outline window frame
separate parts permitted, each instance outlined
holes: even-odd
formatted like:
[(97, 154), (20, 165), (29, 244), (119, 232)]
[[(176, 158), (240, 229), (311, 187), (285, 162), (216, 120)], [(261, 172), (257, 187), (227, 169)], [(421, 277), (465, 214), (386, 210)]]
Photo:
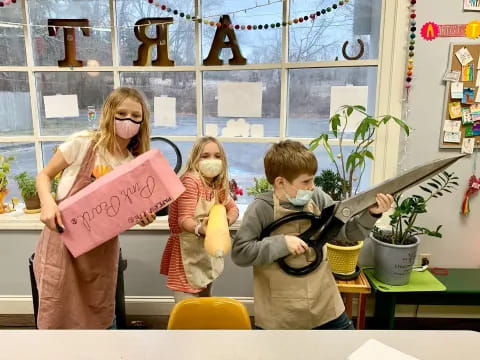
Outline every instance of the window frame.
[[(120, 72), (169, 72), (186, 71), (195, 73), (197, 115), (196, 113), (196, 136), (167, 136), (171, 141), (194, 141), (203, 134), (203, 108), (202, 103), (203, 89), (202, 80), (204, 71), (254, 70), (279, 69), (281, 85), (280, 98), (280, 132), (278, 137), (249, 138), (229, 137), (219, 137), (220, 141), (244, 143), (258, 142), (263, 143), (270, 143), (286, 139), (288, 95), (288, 73), (289, 69), (308, 68), (349, 67), (373, 66), (377, 68), (377, 80), (375, 106), (375, 114), (391, 114), (397, 116), (402, 116), (403, 80), (406, 57), (404, 42), (406, 38), (408, 9), (400, 4), (398, 0), (382, 0), (379, 43), (379, 59), (365, 60), (297, 62), (288, 62), (288, 27), (281, 27), (282, 35), (282, 43), (281, 62), (273, 64), (250, 64), (239, 66), (222, 65), (218, 66), (203, 66), (201, 55), (201, 28), (203, 24), (195, 22), (194, 30), (195, 42), (195, 65), (167, 67), (140, 67), (119, 65), (119, 52), (117, 48), (117, 32), (111, 30), (113, 66), (71, 68), (70, 69), (53, 66), (34, 66), (34, 61), (30, 27), (24, 26), (26, 66), (0, 66), (0, 71), (11, 72), (27, 72), (29, 85), (33, 127), (33, 136), (0, 136), (0, 143), (11, 142), (34, 142), (37, 168), (39, 172), (43, 167), (42, 142), (63, 141), (69, 136), (50, 136), (40, 135), (40, 128), (35, 81), (35, 72), (53, 72), (78, 71), (113, 72), (114, 88), (120, 87)], [(376, 160), (374, 161), (371, 174), (371, 183), (377, 183), (396, 174), (397, 170), (398, 150), (400, 139), (400, 129), (392, 123), (379, 129), (373, 147)], [(29, 24), (28, 0), (23, 0), (18, 3), (21, 7), (24, 21)], [(116, 24), (115, 0), (109, 0), (111, 24)], [(283, 1), (283, 17), (287, 18), (290, 1)], [(195, 12), (201, 16), (200, 0), (195, 0)], [(291, 138), (307, 144), (311, 138)], [(331, 139), (331, 145), (338, 145), (337, 140)], [(351, 145), (352, 140), (345, 140), (345, 145)]]

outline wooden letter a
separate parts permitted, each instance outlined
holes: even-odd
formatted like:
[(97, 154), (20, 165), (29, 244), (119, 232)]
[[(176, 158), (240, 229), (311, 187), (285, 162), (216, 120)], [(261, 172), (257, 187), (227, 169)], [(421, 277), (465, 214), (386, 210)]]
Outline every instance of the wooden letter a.
[[(236, 38), (234, 30), (229, 28), (229, 26), (231, 23), (230, 19), (228, 15), (224, 15), (220, 17), (221, 27), (217, 28), (213, 42), (208, 56), (203, 62), (204, 65), (223, 65), (223, 61), (219, 57), (221, 52), (223, 48), (230, 48), (233, 54), (233, 58), (229, 59), (229, 65), (245, 65), (247, 61), (242, 55)], [(225, 41), (226, 37), (230, 38), (228, 42)]]

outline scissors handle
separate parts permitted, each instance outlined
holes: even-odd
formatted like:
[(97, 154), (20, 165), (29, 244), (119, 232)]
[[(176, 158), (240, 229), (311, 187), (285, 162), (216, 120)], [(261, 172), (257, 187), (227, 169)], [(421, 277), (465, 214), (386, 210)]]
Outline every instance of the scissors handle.
[(310, 212), (298, 212), (287, 215), (275, 221), (265, 228), (260, 235), (260, 239), (270, 236), (272, 232), (280, 227), (293, 221), (304, 220), (310, 221), (310, 226), (302, 233), (298, 235), (308, 246), (314, 249), (316, 255), (315, 260), (304, 267), (299, 268), (295, 268), (288, 265), (285, 260), (287, 256), (279, 259), (277, 261), (281, 269), (288, 274), (296, 276), (302, 276), (312, 272), (321, 264), (323, 257), (323, 249), (324, 244), (334, 238), (338, 233), (343, 223), (334, 216), (336, 205), (332, 205), (322, 210), (320, 217)]

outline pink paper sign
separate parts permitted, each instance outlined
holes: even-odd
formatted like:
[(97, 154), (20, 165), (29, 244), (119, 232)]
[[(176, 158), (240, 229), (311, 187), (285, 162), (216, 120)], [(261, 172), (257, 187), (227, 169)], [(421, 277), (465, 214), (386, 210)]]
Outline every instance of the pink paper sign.
[(166, 159), (157, 149), (153, 149), (103, 176), (74, 195), (63, 201), (59, 206), (61, 212), (65, 230), (61, 235), (62, 240), (73, 256), (77, 257), (113, 238), (122, 232), (130, 228), (140, 220), (140, 214), (146, 211), (153, 213), (167, 206), (179, 197), (186, 190)]

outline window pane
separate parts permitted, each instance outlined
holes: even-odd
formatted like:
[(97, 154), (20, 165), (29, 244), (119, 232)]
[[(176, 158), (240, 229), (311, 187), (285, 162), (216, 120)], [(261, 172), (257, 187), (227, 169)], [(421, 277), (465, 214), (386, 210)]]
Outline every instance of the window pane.
[[(337, 56), (339, 60), (346, 60), (342, 54), (342, 47), (346, 40), (350, 43), (346, 50), (348, 56), (354, 56), (361, 51), (356, 39), (363, 40), (365, 47), (364, 54), (360, 59), (376, 59), (378, 55), (380, 22), (382, 0), (372, 0), (370, 1), (355, 1), (346, 3), (336, 9), (316, 17), (314, 21), (309, 20), (289, 26), (289, 61), (334, 61)], [(290, 1), (290, 19), (307, 16), (332, 6), (332, 0), (306, 0), (302, 1)]]
[(16, 183), (13, 177), (24, 171), (33, 176), (37, 176), (37, 171), (34, 144), (32, 143), (0, 143), (0, 154), (6, 157), (13, 156), (15, 159), (10, 163), (11, 167), (9, 175), (7, 176), (8, 180), (7, 188), (9, 191), (7, 198), (17, 197), (21, 200), (20, 192)]
[(32, 126), (32, 120), (28, 76), (26, 72), (0, 72), (0, 136), (33, 135)]
[(247, 188), (254, 185), (254, 177), (258, 178), (264, 176), (265, 176), (263, 160), (264, 156), (270, 145), (265, 143), (243, 143), (223, 142), (227, 157), (229, 168), (229, 178), (235, 180), (240, 188), (243, 189), (243, 196), (238, 197), (237, 203), (242, 204), (247, 204), (254, 200), (254, 196), (247, 195)]
[[(98, 123), (101, 113), (101, 108), (105, 99), (113, 89), (113, 74), (109, 72), (88, 73), (86, 72), (35, 72), (37, 91), (38, 106), (41, 132), (42, 135), (69, 135), (76, 131), (84, 130), (89, 127), (95, 127), (98, 125), (93, 122), (89, 123), (88, 116), (89, 109), (96, 111), (96, 122)], [(57, 94), (68, 95), (77, 95), (78, 99), (79, 117), (52, 117), (46, 118), (44, 102), (44, 96), (52, 96)]]
[[(329, 131), (330, 106), (331, 98), (330, 94), (332, 86), (368, 86), (368, 102), (367, 111), (373, 114), (375, 107), (376, 85), (376, 67), (343, 67), (341, 68), (323, 68), (301, 69), (293, 69), (289, 71), (289, 79), (287, 131), (287, 136), (294, 137), (303, 137), (312, 138)], [(347, 105), (359, 105), (349, 103)], [(333, 109), (334, 112), (338, 109)]]
[(43, 165), (45, 167), (54, 155), (54, 150), (63, 142), (42, 142)]
[[(12, 65), (19, 66), (26, 65), (26, 61), (24, 37), (24, 33), (23, 26), (11, 24), (1, 24), (0, 27), (0, 52), (0, 65)], [(22, 18), (22, 5), (19, 0), (17, 3), (2, 7), (0, 14), (0, 22), (20, 24), (25, 22)]]
[[(151, 131), (153, 135), (196, 135), (196, 107), (195, 76), (195, 72), (125, 72), (120, 74), (120, 81), (122, 86), (134, 87), (143, 91), (148, 100), (151, 113), (151, 122), (152, 126)], [(175, 125), (172, 118), (163, 119), (161, 123), (155, 122), (154, 105), (154, 97), (162, 97), (165, 96), (175, 98)], [(162, 113), (157, 115), (165, 116), (168, 110), (163, 109)]]
[(89, 19), (89, 27), (96, 27), (99, 29), (90, 29), (90, 36), (84, 36), (79, 28), (75, 29), (76, 53), (76, 59), (84, 61), (84, 67), (88, 63), (91, 65), (112, 65), (112, 53), (110, 23), (109, 0), (92, 0), (88, 1), (68, 0), (64, 0), (60, 2), (48, 0), (28, 0), (31, 23), (37, 25), (45, 25), (31, 27), (32, 35), (32, 40), (35, 65), (50, 65), (57, 66), (59, 61), (65, 58), (63, 29), (59, 29), (56, 36), (49, 36), (47, 27), (48, 23), (48, 19)]
[[(135, 37), (134, 30), (134, 26), (137, 21), (143, 18), (158, 17), (174, 17), (174, 23), (168, 26), (169, 32), (169, 58), (175, 62), (175, 65), (193, 65), (195, 62), (194, 54), (195, 46), (194, 23), (190, 20), (173, 15), (173, 12), (163, 11), (157, 6), (146, 1), (116, 0), (117, 23), (122, 25), (118, 34), (118, 40), (120, 52), (120, 64), (132, 66), (134, 61), (138, 59), (138, 48), (142, 43)], [(186, 14), (194, 15), (194, 0), (180, 0), (170, 3), (174, 8)], [(152, 38), (156, 38), (156, 31), (155, 26), (149, 26), (147, 35)], [(154, 61), (157, 57), (157, 50), (154, 46), (151, 57)]]
[(226, 126), (231, 117), (222, 117), (218, 116), (218, 98), (224, 94), (218, 94), (217, 85), (222, 82), (258, 82), (262, 83), (262, 92), (261, 117), (245, 117), (240, 114), (237, 118), (243, 119), (250, 124), (260, 124), (264, 126), (264, 136), (269, 137), (279, 136), (280, 100), (280, 70), (245, 70), (243, 71), (218, 71), (204, 72), (203, 83), (203, 108), (204, 130), (205, 132), (205, 124), (217, 124), (218, 130), (218, 136), (222, 135), (222, 131)]
[[(151, 144), (151, 148), (159, 149), (169, 162), (173, 169), (176, 165), (176, 155), (172, 147), (164, 142), (156, 140), (152, 140)], [(179, 148), (182, 158), (182, 168), (184, 168), (187, 162), (190, 151), (193, 145), (193, 142), (185, 141), (174, 141), (175, 145)]]
[[(220, 19), (220, 14), (227, 14), (237, 10), (248, 8), (252, 8), (246, 12), (242, 11), (229, 16), (233, 25), (263, 25), (268, 24), (268, 29), (256, 30), (234, 30), (243, 57), (247, 59), (247, 64), (270, 63), (278, 63), (281, 59), (281, 37), (282, 32), (281, 27), (272, 29), (270, 24), (282, 23), (282, 6), (281, 2), (276, 1), (267, 6), (255, 8), (255, 6), (265, 3), (267, 1), (247, 0), (240, 1), (236, 0), (202, 0), (203, 7), (202, 10), (203, 18), (217, 23)], [(212, 26), (202, 25), (202, 60), (208, 57), (216, 29), (216, 26)], [(226, 48), (221, 51), (220, 58), (223, 60), (224, 64), (228, 64), (228, 59), (232, 58), (232, 53), (230, 49)]]

